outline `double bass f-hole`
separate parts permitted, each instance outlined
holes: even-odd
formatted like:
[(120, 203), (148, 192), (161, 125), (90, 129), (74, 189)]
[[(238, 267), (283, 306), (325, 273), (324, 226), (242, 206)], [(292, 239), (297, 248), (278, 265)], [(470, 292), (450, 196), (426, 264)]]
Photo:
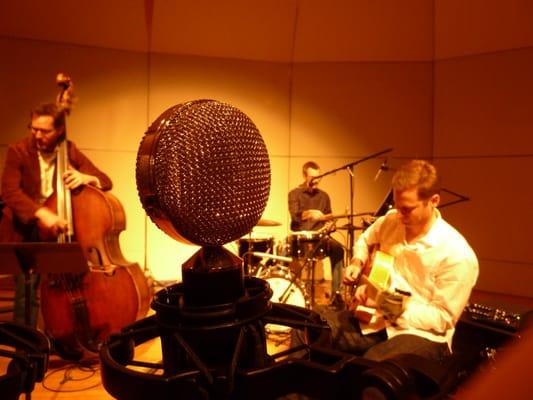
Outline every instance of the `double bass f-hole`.
[(87, 253), (89, 254), (89, 263), (94, 267), (103, 267), (104, 264), (102, 255), (100, 251), (96, 248), (92, 247), (87, 249)]

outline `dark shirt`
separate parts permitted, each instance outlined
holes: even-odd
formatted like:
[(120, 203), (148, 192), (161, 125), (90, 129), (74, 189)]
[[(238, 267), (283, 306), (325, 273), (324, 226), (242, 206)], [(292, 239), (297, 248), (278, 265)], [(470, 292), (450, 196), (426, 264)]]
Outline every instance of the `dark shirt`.
[(331, 213), (331, 204), (329, 196), (327, 193), (317, 188), (310, 190), (304, 185), (300, 185), (300, 186), (290, 191), (288, 196), (289, 210), (291, 217), (291, 231), (312, 231), (317, 230), (324, 226), (325, 222), (324, 221), (302, 220), (302, 212), (307, 210), (314, 209), (319, 210), (325, 214)]

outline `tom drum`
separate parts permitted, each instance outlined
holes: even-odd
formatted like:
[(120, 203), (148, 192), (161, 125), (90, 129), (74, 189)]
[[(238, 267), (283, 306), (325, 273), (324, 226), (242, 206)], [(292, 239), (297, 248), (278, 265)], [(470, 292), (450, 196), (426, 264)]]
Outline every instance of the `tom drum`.
[(289, 255), (299, 260), (311, 258), (321, 259), (327, 256), (327, 241), (323, 240), (325, 235), (326, 234), (312, 231), (297, 231), (299, 232), (294, 232), (288, 236), (287, 241)]

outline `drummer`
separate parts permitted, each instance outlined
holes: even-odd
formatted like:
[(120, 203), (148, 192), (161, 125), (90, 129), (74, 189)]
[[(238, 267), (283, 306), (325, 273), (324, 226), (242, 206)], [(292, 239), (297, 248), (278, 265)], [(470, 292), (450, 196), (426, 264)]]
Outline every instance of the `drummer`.
[[(318, 188), (318, 180), (312, 179), (320, 174), (320, 167), (315, 161), (308, 161), (303, 165), (302, 170), (304, 179), (303, 183), (289, 192), (288, 199), (289, 210), (291, 217), (291, 231), (317, 231), (326, 228), (326, 223), (331, 217), (331, 204), (329, 195), (324, 191)], [(340, 243), (330, 237), (326, 237), (326, 253), (330, 258), (332, 271), (332, 298), (331, 305), (337, 307), (342, 306), (342, 297), (340, 293), (340, 287), (343, 275), (344, 259), (344, 248)]]

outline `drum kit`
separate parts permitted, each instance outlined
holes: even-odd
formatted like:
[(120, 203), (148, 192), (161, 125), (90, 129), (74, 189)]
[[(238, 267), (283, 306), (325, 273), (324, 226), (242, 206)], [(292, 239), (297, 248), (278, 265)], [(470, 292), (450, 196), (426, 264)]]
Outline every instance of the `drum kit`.
[[(273, 292), (271, 301), (309, 308), (314, 305), (314, 269), (316, 261), (320, 260), (327, 256), (325, 238), (328, 236), (326, 232), (305, 231), (291, 232), (285, 240), (276, 243), (272, 235), (260, 233), (253, 231), (238, 240), (239, 255), (243, 260), (245, 274), (263, 279), (268, 282)], [(256, 226), (261, 227), (273, 227), (282, 225), (276, 221), (261, 219)], [(281, 333), (291, 329), (283, 326), (271, 325), (268, 330), (275, 333)], [(306, 280), (302, 275), (306, 272)]]

